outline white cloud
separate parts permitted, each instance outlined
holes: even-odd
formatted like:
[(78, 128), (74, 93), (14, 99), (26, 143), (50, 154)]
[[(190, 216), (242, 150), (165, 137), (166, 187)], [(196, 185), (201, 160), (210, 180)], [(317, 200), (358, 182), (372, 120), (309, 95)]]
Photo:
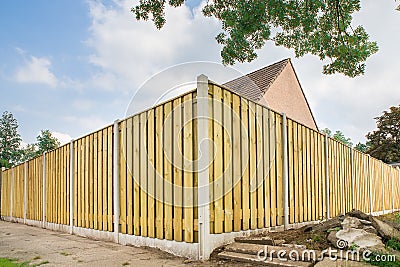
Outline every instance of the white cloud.
[(114, 1), (115, 5), (105, 7), (100, 1), (91, 1), (89, 6), (92, 23), (90, 30), (91, 35), (87, 42), (88, 46), (92, 48), (93, 52), (89, 58), (90, 63), (97, 67), (100, 71), (91, 78), (91, 85), (98, 88), (113, 90), (134, 92), (142, 82), (160, 70), (175, 64), (195, 60), (219, 60), (219, 45), (215, 42), (214, 37), (219, 30), (219, 24), (216, 20), (204, 17), (199, 9), (194, 10), (193, 14), (187, 6), (176, 8), (167, 7), (166, 12), (167, 23), (161, 30), (157, 30), (151, 21), (136, 21), (134, 15), (129, 9), (139, 1), (124, 0), (120, 1)]
[(61, 144), (62, 145), (69, 143), (72, 139), (72, 138), (69, 134), (57, 132), (56, 131), (52, 131), (51, 133), (53, 137), (57, 138), (57, 139)]
[(15, 76), (16, 81), (22, 83), (38, 83), (45, 84), (51, 87), (54, 87), (58, 84), (57, 79), (54, 74), (50, 70), (51, 62), (48, 58), (42, 57), (43, 58), (31, 56), (29, 61), (25, 62), (25, 65), (22, 66), (16, 71)]
[(94, 131), (102, 128), (106, 126), (107, 122), (101, 118), (96, 116), (84, 116), (86, 117), (80, 116), (67, 116), (62, 119), (65, 121), (80, 128), (80, 132), (87, 134)]

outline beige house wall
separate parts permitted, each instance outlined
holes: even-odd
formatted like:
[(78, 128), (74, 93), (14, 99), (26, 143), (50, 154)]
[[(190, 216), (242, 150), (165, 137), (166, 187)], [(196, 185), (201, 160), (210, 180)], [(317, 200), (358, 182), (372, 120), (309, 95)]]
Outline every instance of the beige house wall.
[(318, 129), (314, 119), (295, 72), (291, 63), (289, 62), (264, 95), (260, 102), (266, 102), (268, 107), (278, 112), (285, 113), (288, 117), (305, 125), (317, 131)]

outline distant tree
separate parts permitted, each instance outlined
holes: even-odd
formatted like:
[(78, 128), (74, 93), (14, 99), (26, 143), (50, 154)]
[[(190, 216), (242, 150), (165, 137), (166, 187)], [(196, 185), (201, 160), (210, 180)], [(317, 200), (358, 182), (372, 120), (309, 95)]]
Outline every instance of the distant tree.
[(60, 143), (57, 139), (58, 138), (53, 137), (51, 132), (48, 130), (42, 130), (39, 136), (37, 136), (37, 141), (36, 145), (38, 149), (37, 153), (38, 155), (43, 154), (43, 153), (54, 149), (59, 147)]
[(0, 161), (1, 167), (7, 167), (7, 168), (12, 166), (18, 162), (20, 158), (20, 145), (22, 140), (18, 131), (18, 123), (11, 112), (5, 111), (0, 119)]
[(30, 161), (28, 160), (35, 158), (38, 154), (38, 152), (36, 144), (28, 144), (25, 148), (21, 149), (21, 157), (20, 162)]
[(327, 134), (330, 137), (345, 144), (346, 145), (352, 147), (353, 145), (350, 138), (346, 138), (342, 132), (338, 130), (332, 135), (332, 131), (330, 129), (326, 128), (321, 131), (323, 134)]
[(352, 143), (350, 138), (346, 138), (342, 132), (338, 130), (338, 131), (335, 132), (333, 136), (334, 139), (339, 141), (347, 145), (348, 146), (352, 147), (353, 145), (353, 143)]
[(396, 107), (391, 107), (389, 111), (384, 111), (380, 117), (375, 118), (377, 125), (377, 130), (367, 134), (368, 143), (370, 147), (367, 152), (372, 156), (381, 160), (387, 163), (400, 162), (400, 105)]
[(355, 149), (363, 153), (367, 153), (369, 149), (369, 147), (368, 143), (366, 144), (364, 144), (360, 142), (356, 144)]

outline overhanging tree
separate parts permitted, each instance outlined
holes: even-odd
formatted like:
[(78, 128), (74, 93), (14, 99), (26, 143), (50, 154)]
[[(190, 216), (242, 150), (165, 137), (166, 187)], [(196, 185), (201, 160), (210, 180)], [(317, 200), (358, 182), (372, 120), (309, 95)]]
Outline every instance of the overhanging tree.
[(367, 143), (369, 147), (368, 153), (372, 156), (381, 160), (387, 163), (400, 162), (400, 105), (395, 107), (391, 107), (389, 111), (384, 111), (380, 117), (375, 118), (377, 125), (377, 130), (367, 134)]
[[(202, 11), (205, 16), (216, 18), (222, 22), (222, 32), (216, 36), (217, 42), (223, 45), (221, 56), (224, 64), (232, 64), (236, 61), (243, 62), (250, 62), (257, 57), (256, 50), (261, 49), (267, 41), (272, 41), (278, 46), (282, 46), (294, 50), (296, 57), (301, 57), (309, 53), (317, 56), (322, 60), (329, 60), (329, 63), (323, 66), (323, 73), (327, 74), (340, 73), (353, 77), (364, 74), (366, 59), (378, 51), (377, 43), (369, 40), (369, 36), (363, 26), (352, 27), (352, 15), (361, 9), (360, 0), (251, 0), (209, 0)], [(152, 20), (159, 30), (166, 23), (165, 14), (166, 0), (140, 0), (139, 5), (133, 7), (132, 11), (138, 20)], [(182, 6), (186, 0), (169, 0), (168, 4), (173, 7)]]
[(0, 163), (1, 167), (10, 167), (18, 162), (21, 155), (20, 150), (21, 138), (18, 132), (18, 123), (11, 112), (5, 111), (0, 119)]

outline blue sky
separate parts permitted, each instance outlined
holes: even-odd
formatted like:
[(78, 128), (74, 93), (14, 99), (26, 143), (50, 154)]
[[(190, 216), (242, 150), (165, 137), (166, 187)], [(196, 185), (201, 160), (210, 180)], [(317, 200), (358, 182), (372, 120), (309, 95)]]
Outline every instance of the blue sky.
[[(173, 65), (196, 61), (220, 62), (219, 47), (214, 38), (220, 31), (219, 21), (203, 17), (198, 6), (199, 1), (191, 0), (186, 7), (167, 11), (167, 24), (162, 31), (155, 30), (151, 22), (137, 22), (129, 10), (136, 2), (132, 0), (85, 1), (47, 0), (30, 1), (14, 0), (3, 2), (0, 11), (0, 112), (7, 110), (12, 112), (18, 120), (22, 137), (25, 143), (33, 143), (41, 129), (49, 129), (63, 141), (81, 136), (123, 117), (132, 97), (144, 82), (155, 74)], [(292, 52), (269, 43), (259, 53), (259, 57), (253, 63), (237, 64), (233, 67), (241, 72), (246, 73), (288, 57), (293, 58), (293, 63), (320, 128), (328, 127), (334, 130), (340, 129), (355, 141), (364, 141), (365, 134), (375, 128), (374, 117), (379, 116), (381, 112), (391, 106), (400, 104), (400, 92), (398, 84), (398, 72), (400, 65), (398, 45), (400, 41), (398, 30), (400, 23), (400, 13), (394, 10), (397, 4), (393, 1), (364, 0), (362, 4), (362, 11), (355, 16), (355, 25), (364, 24), (372, 39), (378, 42), (380, 51), (368, 61), (365, 76), (353, 79), (340, 75), (326, 76), (321, 74), (323, 63), (313, 56), (295, 59)], [(139, 109), (149, 105), (164, 91), (161, 87), (136, 93), (134, 105)]]

